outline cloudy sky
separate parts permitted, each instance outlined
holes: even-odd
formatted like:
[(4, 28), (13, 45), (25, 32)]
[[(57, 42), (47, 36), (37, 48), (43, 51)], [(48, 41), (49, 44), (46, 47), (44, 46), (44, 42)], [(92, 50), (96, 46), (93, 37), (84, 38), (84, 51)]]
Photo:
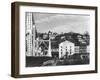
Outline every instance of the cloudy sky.
[(90, 16), (88, 15), (82, 15), (68, 14), (56, 14), (42, 13), (34, 13), (35, 24), (38, 32), (48, 32), (49, 30), (55, 32), (60, 33), (62, 32), (65, 33), (73, 31), (72, 32), (82, 33), (82, 34), (87, 31), (89, 32)]

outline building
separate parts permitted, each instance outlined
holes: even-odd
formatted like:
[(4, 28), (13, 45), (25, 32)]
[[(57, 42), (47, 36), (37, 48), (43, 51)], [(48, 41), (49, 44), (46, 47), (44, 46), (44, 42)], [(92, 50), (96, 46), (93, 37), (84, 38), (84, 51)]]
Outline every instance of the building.
[(87, 49), (87, 53), (90, 53), (90, 46), (88, 44)]
[(25, 45), (26, 49), (25, 47), (26, 51), (26, 55), (28, 56), (32, 56), (33, 54), (33, 46), (32, 42), (33, 44), (32, 40), (33, 42), (32, 38), (33, 34), (32, 31), (33, 27), (32, 18), (32, 13), (27, 12), (25, 15), (26, 15), (25, 23), (26, 27), (25, 25), (25, 33), (26, 33), (25, 37), (26, 35), (25, 39), (26, 47)]
[(75, 51), (74, 50), (75, 46), (74, 43), (71, 42), (67, 40), (65, 41), (60, 43), (59, 46), (59, 58), (60, 58), (66, 55), (66, 56), (73, 55)]

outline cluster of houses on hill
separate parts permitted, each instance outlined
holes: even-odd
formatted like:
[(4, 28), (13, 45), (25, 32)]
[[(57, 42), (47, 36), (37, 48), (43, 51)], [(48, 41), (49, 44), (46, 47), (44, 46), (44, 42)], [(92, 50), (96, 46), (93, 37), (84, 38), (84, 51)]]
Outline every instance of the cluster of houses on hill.
[(88, 56), (89, 54), (89, 43), (90, 37), (89, 39), (89, 34), (85, 34), (83, 35), (78, 33), (68, 32), (70, 33), (65, 33), (56, 35), (56, 37), (52, 39), (51, 40), (51, 50), (52, 54), (55, 54), (60, 58), (66, 55), (69, 56), (75, 54), (80, 54), (84, 56)]

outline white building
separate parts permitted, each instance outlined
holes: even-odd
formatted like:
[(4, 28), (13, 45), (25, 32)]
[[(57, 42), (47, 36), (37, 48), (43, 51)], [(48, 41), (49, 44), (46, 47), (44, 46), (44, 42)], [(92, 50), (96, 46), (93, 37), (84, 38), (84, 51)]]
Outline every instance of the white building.
[(74, 43), (71, 42), (66, 40), (66, 41), (60, 43), (59, 46), (59, 58), (63, 57), (65, 55), (69, 55), (67, 56), (72, 55), (74, 54), (75, 47)]
[(87, 53), (90, 53), (90, 46), (88, 44), (87, 49)]
[(33, 51), (32, 47), (33, 49), (32, 42), (32, 24), (33, 26), (32, 19), (32, 13), (28, 13), (28, 12), (24, 15), (26, 15), (25, 24), (26, 25), (25, 28), (26, 38), (25, 36), (26, 43), (26, 47), (25, 45), (26, 49), (26, 55), (28, 56), (32, 56), (33, 54), (32, 55)]

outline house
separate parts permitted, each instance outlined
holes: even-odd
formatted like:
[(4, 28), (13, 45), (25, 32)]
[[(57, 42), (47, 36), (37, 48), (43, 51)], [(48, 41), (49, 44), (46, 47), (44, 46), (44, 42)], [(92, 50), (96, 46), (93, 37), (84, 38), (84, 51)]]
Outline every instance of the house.
[(87, 53), (91, 52), (90, 51), (90, 46), (88, 44), (87, 49)]
[(74, 53), (75, 48), (74, 50), (75, 46), (74, 43), (71, 42), (67, 40), (65, 41), (60, 43), (59, 46), (59, 58), (63, 57), (63, 56), (67, 55), (67, 56), (75, 54)]

